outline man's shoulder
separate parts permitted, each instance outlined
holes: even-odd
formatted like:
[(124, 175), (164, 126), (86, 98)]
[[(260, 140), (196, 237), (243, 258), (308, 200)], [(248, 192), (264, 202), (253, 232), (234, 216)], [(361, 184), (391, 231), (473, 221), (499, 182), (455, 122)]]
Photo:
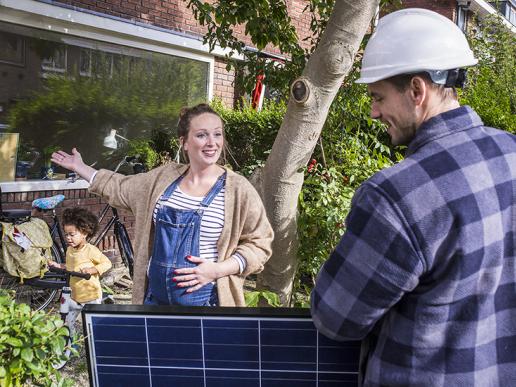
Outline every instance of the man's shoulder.
[(391, 203), (398, 203), (409, 200), (409, 202), (416, 201), (425, 195), (424, 187), (432, 184), (432, 178), (421, 164), (421, 160), (411, 155), (392, 166), (381, 170), (368, 179), (361, 185), (360, 190), (362, 194), (373, 191), (383, 196)]
[(513, 152), (516, 148), (516, 135), (507, 131), (492, 127), (484, 126), (483, 129), (485, 135), (491, 138), (495, 141), (501, 144), (504, 144), (511, 149)]
[(364, 182), (364, 184), (372, 186), (380, 186), (386, 182), (386, 181), (390, 181), (394, 184), (400, 183), (401, 184), (408, 179), (411, 175), (418, 174), (417, 170), (418, 164), (418, 160), (412, 157), (407, 157), (393, 165), (389, 167), (382, 169), (377, 172)]
[(396, 202), (408, 197), (412, 200), (416, 198), (423, 199), (431, 196), (435, 185), (442, 184), (453, 185), (456, 190), (469, 188), (464, 186), (463, 174), (465, 169), (468, 170), (475, 166), (488, 163), (492, 160), (498, 160), (505, 159), (509, 166), (516, 157), (516, 136), (508, 132), (494, 128), (481, 126), (473, 130), (458, 132), (456, 136), (448, 136), (434, 140), (391, 167), (383, 169), (364, 182), (363, 190), (372, 189), (379, 190)]

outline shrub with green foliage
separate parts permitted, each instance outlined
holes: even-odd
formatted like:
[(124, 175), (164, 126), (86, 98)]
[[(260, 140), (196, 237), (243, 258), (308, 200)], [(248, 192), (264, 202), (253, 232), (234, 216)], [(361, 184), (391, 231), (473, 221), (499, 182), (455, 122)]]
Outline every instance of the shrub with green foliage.
[(0, 290), (0, 383), (0, 387), (19, 386), (25, 386), (30, 382), (35, 385), (50, 386), (71, 386), (73, 382), (62, 378), (60, 374), (53, 366), (63, 359), (63, 353), (66, 343), (68, 332), (59, 316), (48, 314), (42, 311), (33, 312), (27, 304), (16, 304), (6, 292)]
[(479, 61), (479, 65), (469, 68), (468, 73), (469, 83), (460, 96), (461, 103), (470, 105), (480, 116), (486, 125), (502, 129), (516, 134), (516, 35), (503, 24), (498, 16), (493, 16), (483, 21), (480, 31), (470, 37), (470, 43), (475, 54)]
[(307, 307), (310, 293), (320, 268), (336, 246), (345, 230), (345, 219), (350, 209), (351, 201), (355, 191), (362, 182), (378, 171), (393, 164), (390, 155), (390, 149), (380, 142), (373, 136), (365, 132), (359, 131), (353, 134), (345, 132), (339, 144), (334, 144), (334, 151), (338, 152), (339, 162), (332, 161), (326, 167), (314, 158), (305, 170), (305, 181), (299, 199), (299, 206), (298, 229), (300, 246), (298, 251), (299, 265), (294, 287), (294, 294), (293, 305)]
[(261, 111), (254, 110), (248, 103), (242, 103), (241, 107), (237, 109), (229, 109), (219, 100), (214, 100), (211, 105), (214, 109), (222, 118), (224, 122), (225, 134), (229, 148), (230, 155), (227, 156), (227, 161), (235, 170), (239, 171), (245, 175), (249, 175), (256, 167), (262, 165), (265, 161), (271, 149), (277, 133), (280, 127), (286, 111), (286, 107), (285, 103), (279, 102), (267, 101)]

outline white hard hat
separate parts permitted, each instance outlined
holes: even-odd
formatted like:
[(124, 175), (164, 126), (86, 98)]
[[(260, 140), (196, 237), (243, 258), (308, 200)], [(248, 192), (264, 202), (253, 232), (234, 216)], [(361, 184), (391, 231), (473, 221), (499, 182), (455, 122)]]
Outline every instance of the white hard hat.
[(435, 82), (444, 84), (446, 80), (446, 70), (456, 69), (474, 65), (478, 62), (470, 48), (462, 31), (449, 19), (435, 12), (417, 8), (408, 8), (387, 15), (381, 18), (365, 49), (362, 62), (361, 75), (357, 83), (371, 83), (401, 74), (407, 74), (428, 71)]

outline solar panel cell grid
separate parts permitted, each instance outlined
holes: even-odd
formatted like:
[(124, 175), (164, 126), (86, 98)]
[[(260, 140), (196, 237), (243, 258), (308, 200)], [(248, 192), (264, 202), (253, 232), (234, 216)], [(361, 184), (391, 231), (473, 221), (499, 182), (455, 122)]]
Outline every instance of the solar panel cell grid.
[(92, 385), (100, 387), (135, 386), (234, 387), (294, 387), (357, 386), (358, 342), (339, 343), (328, 339), (317, 333), (310, 318), (246, 317), (211, 316), (146, 316), (86, 314), (87, 329), (90, 334), (88, 339)]

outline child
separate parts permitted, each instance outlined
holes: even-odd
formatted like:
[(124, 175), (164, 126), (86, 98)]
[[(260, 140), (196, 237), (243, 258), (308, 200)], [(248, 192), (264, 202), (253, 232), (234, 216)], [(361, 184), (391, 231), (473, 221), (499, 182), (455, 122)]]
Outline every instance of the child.
[(92, 274), (89, 280), (71, 276), (70, 283), (72, 303), (70, 310), (66, 318), (66, 324), (70, 327), (72, 327), (84, 304), (100, 304), (102, 299), (102, 292), (99, 277), (105, 272), (110, 269), (112, 265), (110, 261), (98, 248), (87, 242), (88, 238), (94, 235), (98, 226), (98, 221), (95, 215), (83, 208), (70, 208), (63, 211), (63, 226), (68, 247), (66, 253), (66, 261), (65, 265), (50, 261), (49, 266), (65, 268), (70, 271), (75, 271)]

